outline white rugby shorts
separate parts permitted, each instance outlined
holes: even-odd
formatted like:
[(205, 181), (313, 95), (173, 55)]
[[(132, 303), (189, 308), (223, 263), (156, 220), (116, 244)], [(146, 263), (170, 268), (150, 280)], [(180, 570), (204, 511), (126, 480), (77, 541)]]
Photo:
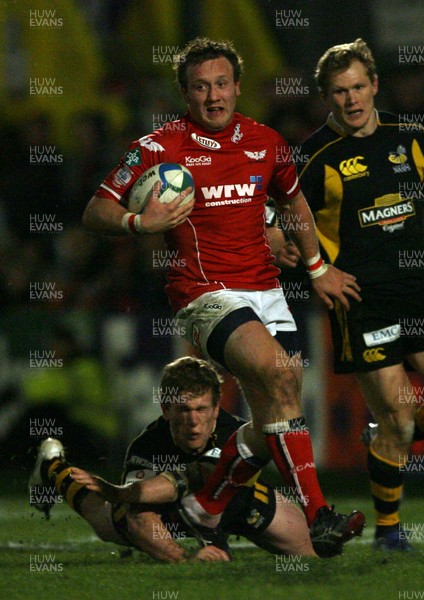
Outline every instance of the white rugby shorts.
[(221, 290), (203, 294), (178, 312), (176, 316), (179, 325), (185, 333), (184, 338), (205, 355), (211, 358), (207, 350), (207, 341), (214, 328), (228, 315), (232, 312), (245, 307), (252, 309), (273, 336), (279, 331), (297, 331), (296, 325), (281, 288), (274, 288), (269, 290), (261, 291), (239, 290)]

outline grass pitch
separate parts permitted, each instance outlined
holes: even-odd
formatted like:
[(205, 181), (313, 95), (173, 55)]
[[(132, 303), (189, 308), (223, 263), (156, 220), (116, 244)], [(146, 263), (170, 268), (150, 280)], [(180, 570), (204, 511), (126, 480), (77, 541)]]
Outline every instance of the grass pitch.
[(390, 554), (372, 551), (373, 520), (371, 503), (368, 498), (330, 498), (340, 511), (348, 511), (355, 507), (364, 510), (370, 525), (365, 531), (363, 538), (354, 540), (347, 545), (343, 556), (328, 560), (312, 559), (297, 560), (274, 556), (234, 539), (234, 560), (230, 563), (170, 565), (157, 563), (141, 553), (135, 552), (131, 557), (121, 558), (118, 546), (98, 542), (85, 522), (65, 505), (55, 506), (50, 522), (28, 506), (26, 497), (3, 498), (0, 511), (0, 598), (10, 600), (215, 600), (264, 600), (278, 598), (290, 600), (397, 600), (405, 598), (424, 598), (424, 529), (423, 500), (417, 497), (408, 498), (404, 505), (403, 516), (406, 523), (415, 525), (414, 553), (398, 553)]

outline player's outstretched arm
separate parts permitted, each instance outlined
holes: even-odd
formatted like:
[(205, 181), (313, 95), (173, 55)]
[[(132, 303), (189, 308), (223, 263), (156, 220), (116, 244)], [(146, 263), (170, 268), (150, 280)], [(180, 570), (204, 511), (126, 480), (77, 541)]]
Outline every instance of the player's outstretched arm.
[(121, 486), (115, 485), (101, 478), (79, 468), (72, 467), (71, 476), (75, 481), (90, 490), (99, 493), (103, 498), (112, 503), (126, 503), (135, 504), (139, 503), (150, 504), (158, 504), (172, 502), (175, 498), (175, 488), (171, 481), (165, 477), (160, 475), (144, 481), (136, 482)]
[[(338, 299), (346, 309), (350, 309), (349, 298), (360, 301), (360, 287), (356, 282), (356, 278), (351, 274), (343, 272), (331, 265), (327, 265), (321, 275), (312, 279), (312, 285), (317, 294), (323, 301), (329, 309), (334, 309), (334, 299)], [(291, 233), (294, 240), (301, 253), (303, 261), (305, 262), (319, 254), (319, 247), (316, 233), (314, 220), (310, 209), (303, 194), (300, 191), (290, 202), (289, 210), (294, 219), (297, 224), (296, 230)]]
[(159, 475), (142, 482), (137, 482), (124, 486), (116, 486), (99, 477), (79, 468), (72, 467), (71, 475), (74, 480), (100, 495), (111, 503), (130, 503), (132, 507), (127, 515), (130, 541), (132, 545), (157, 560), (174, 563), (190, 561), (200, 561), (204, 562), (217, 561), (228, 561), (229, 557), (226, 552), (214, 546), (210, 546), (201, 548), (191, 555), (175, 541), (158, 514), (148, 511), (142, 511), (140, 505), (147, 504), (160, 504), (172, 502), (175, 498), (175, 486), (171, 483), (172, 479)]
[(78, 483), (85, 486), (88, 490), (93, 491), (101, 495), (106, 500), (112, 503), (121, 502), (121, 498), (124, 486), (116, 486), (97, 476), (76, 467), (71, 467), (71, 477)]

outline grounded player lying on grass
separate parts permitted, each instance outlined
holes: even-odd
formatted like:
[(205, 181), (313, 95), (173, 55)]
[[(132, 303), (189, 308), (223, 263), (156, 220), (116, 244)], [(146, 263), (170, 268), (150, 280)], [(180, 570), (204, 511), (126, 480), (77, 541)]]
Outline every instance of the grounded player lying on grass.
[[(56, 494), (63, 495), (69, 505), (89, 523), (100, 539), (142, 550), (154, 558), (171, 562), (181, 562), (188, 559), (187, 551), (177, 543), (192, 535), (204, 546), (189, 558), (201, 560), (229, 560), (227, 540), (229, 534), (243, 535), (258, 546), (272, 552), (290, 555), (315, 555), (305, 517), (295, 504), (261, 480), (253, 479), (248, 487), (243, 485), (225, 511), (222, 522), (222, 534), (216, 541), (219, 546), (211, 545), (183, 521), (179, 512), (177, 500), (200, 487), (218, 458), (222, 447), (230, 435), (240, 428), (242, 421), (219, 408), (221, 385), (219, 375), (208, 362), (191, 357), (184, 357), (166, 366), (161, 381), (161, 402), (163, 414), (132, 442), (127, 452), (122, 480), (125, 485), (116, 486), (71, 465), (65, 460), (63, 445), (57, 440), (49, 439), (42, 442), (29, 487), (53, 485)], [(165, 391), (173, 389), (172, 399)]]

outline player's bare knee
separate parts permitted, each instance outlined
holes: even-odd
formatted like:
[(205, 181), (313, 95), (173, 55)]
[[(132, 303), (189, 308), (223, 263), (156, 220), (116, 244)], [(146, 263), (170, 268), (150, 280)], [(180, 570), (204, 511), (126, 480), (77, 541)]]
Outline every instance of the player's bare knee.
[(265, 401), (267, 407), (281, 408), (296, 407), (300, 404), (300, 385), (296, 374), (293, 369), (282, 369), (268, 366), (262, 369), (256, 369), (254, 379), (250, 380), (243, 379), (241, 383), (246, 395), (249, 399), (249, 403), (253, 410), (262, 408)]
[(395, 423), (394, 432), (398, 439), (401, 444), (409, 444), (412, 442), (414, 430), (414, 422), (413, 418), (398, 418)]
[(389, 437), (401, 444), (406, 444), (411, 443), (414, 430), (414, 412), (406, 408), (406, 410), (390, 408), (388, 407), (386, 411), (382, 412), (378, 420), (380, 424), (380, 437)]

